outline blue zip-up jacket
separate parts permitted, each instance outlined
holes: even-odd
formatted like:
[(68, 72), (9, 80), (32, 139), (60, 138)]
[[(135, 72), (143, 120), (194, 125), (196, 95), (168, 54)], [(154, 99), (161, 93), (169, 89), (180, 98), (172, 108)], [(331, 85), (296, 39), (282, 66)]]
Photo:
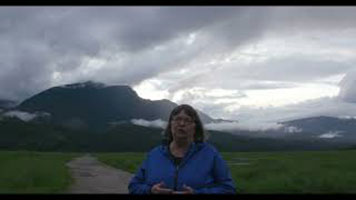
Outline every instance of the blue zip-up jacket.
[(180, 164), (176, 166), (170, 153), (167, 145), (161, 145), (156, 147), (150, 151), (137, 172), (131, 180), (128, 187), (130, 194), (150, 194), (152, 186), (162, 181), (165, 183), (165, 187), (181, 192), (184, 184), (193, 188), (195, 194), (236, 194), (235, 185), (227, 165), (217, 150), (210, 144), (203, 142), (201, 143), (192, 143)]

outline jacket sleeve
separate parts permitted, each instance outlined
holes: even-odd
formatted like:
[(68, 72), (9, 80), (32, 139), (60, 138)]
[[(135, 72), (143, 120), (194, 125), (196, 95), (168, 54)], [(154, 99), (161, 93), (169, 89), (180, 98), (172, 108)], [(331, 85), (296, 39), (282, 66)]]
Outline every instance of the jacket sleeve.
[(200, 188), (195, 190), (194, 193), (199, 194), (235, 194), (236, 192), (235, 185), (227, 165), (226, 164), (219, 153), (217, 153), (214, 158), (213, 175), (215, 180), (213, 185)]
[(150, 194), (151, 192), (151, 188), (152, 186), (146, 183), (147, 162), (147, 160), (148, 159), (144, 160), (138, 171), (136, 173), (132, 178), (128, 186), (129, 193), (132, 194)]

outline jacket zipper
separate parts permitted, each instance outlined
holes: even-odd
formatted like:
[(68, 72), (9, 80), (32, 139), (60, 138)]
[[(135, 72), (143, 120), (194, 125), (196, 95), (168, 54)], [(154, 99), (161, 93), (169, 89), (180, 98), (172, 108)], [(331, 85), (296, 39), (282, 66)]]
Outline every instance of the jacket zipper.
[[(186, 162), (185, 160), (189, 158), (187, 157), (192, 157), (188, 155), (188, 156), (183, 158), (178, 165), (175, 166), (175, 170), (174, 183), (174, 184), (173, 188), (176, 192), (178, 188), (177, 189), (178, 185), (178, 175), (180, 167)], [(172, 156), (170, 156), (171, 159), (174, 165), (175, 165), (175, 164), (174, 160)]]
[(179, 165), (176, 165), (175, 175), (174, 182), (174, 191), (177, 191), (178, 177)]

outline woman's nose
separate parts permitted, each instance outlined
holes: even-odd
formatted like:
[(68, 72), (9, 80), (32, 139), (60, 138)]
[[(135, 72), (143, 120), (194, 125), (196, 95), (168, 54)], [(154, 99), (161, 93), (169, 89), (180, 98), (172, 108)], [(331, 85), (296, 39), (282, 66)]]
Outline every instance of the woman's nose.
[(186, 124), (184, 120), (180, 120), (178, 124), (181, 125), (185, 125)]

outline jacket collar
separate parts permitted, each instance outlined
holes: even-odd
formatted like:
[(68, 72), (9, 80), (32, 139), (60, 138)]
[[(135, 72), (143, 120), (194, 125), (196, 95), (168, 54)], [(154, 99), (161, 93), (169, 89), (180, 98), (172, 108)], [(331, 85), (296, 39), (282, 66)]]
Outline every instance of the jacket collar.
[[(192, 155), (199, 151), (204, 147), (205, 143), (203, 142), (192, 142), (189, 147), (187, 152), (184, 157), (182, 163), (189, 159)], [(163, 154), (167, 157), (171, 159), (172, 158), (169, 152), (169, 144), (165, 143), (167, 144), (162, 144), (160, 149)]]

